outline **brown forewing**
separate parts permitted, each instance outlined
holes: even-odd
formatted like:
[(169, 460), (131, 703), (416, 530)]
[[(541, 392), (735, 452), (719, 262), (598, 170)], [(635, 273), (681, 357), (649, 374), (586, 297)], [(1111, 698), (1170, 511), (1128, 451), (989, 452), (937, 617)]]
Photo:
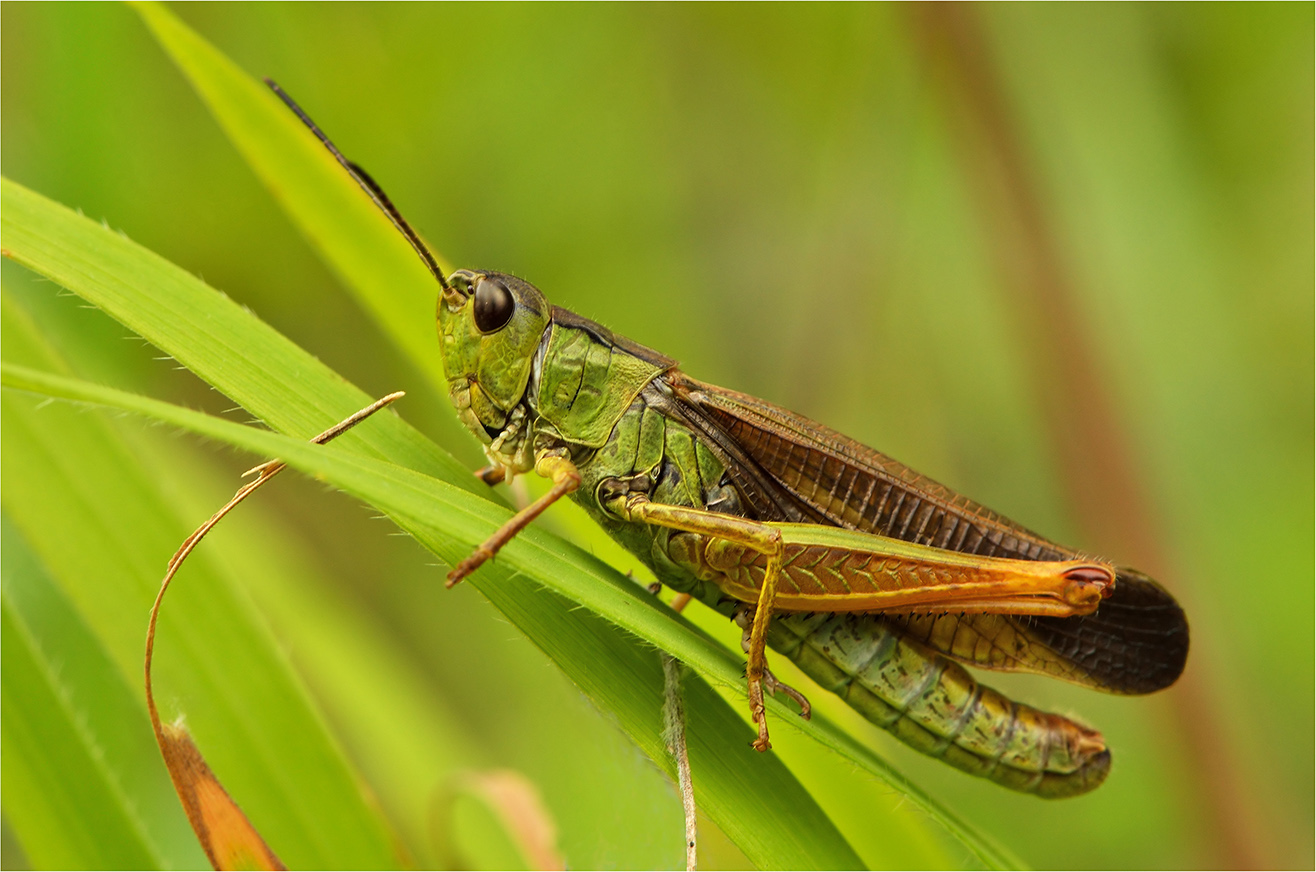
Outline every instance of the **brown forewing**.
[[(759, 399), (693, 380), (676, 370), (665, 375), (681, 413), (723, 458), (751, 513), (759, 519), (824, 523), (965, 553), (1029, 560), (1063, 560), (1089, 556), (1052, 542), (874, 450), (817, 423)], [(881, 619), (930, 647), (964, 663), (992, 669), (1036, 672), (1117, 693), (1147, 693), (1170, 685), (1182, 671), (1188, 648), (1188, 628), (1182, 609), (1162, 587), (1135, 569), (1119, 568), (1115, 592), (1093, 615), (1073, 618), (984, 615), (924, 615), (886, 616)]]

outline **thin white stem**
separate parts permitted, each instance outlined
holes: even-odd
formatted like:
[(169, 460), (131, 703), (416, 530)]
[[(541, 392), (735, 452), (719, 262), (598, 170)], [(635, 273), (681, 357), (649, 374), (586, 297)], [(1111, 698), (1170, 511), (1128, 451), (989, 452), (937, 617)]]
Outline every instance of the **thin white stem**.
[(685, 716), (681, 680), (682, 664), (666, 652), (660, 652), (664, 675), (664, 736), (668, 750), (673, 756), (676, 762), (678, 786), (683, 805), (685, 824), (686, 866), (688, 872), (694, 872), (697, 868), (697, 812), (685, 735)]

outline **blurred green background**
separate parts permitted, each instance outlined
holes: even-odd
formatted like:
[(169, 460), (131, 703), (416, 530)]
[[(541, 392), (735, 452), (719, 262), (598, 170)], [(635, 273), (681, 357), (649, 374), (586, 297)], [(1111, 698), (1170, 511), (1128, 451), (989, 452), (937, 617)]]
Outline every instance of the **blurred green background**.
[[(1181, 685), (1145, 699), (1116, 699), (1042, 680), (989, 676), (987, 682), (1098, 726), (1115, 752), (1113, 775), (1094, 795), (1052, 804), (1016, 795), (915, 755), (874, 729), (865, 739), (950, 806), (1038, 867), (1311, 867), (1313, 855), (1313, 6), (1289, 5), (825, 6), (184, 4), (173, 11), (250, 72), (276, 78), (347, 153), (369, 170), (423, 235), (453, 263), (523, 274), (558, 303), (677, 358), (693, 376), (765, 397), (854, 436), (1049, 536), (1153, 571), (1181, 598), (1193, 627), (1193, 650)], [(121, 5), (0, 4), (0, 133), (5, 175), (108, 224), (223, 290), (372, 394), (408, 389), (402, 414), (474, 467), (479, 454), (432, 390), (354, 305), (269, 197), (131, 9)], [(350, 604), (396, 668), (417, 679), (473, 766), (520, 770), (543, 794), (571, 867), (675, 865), (681, 811), (666, 780), (470, 587), (444, 592), (428, 555), (342, 498), (287, 475), (241, 523), (268, 525), (335, 602)], [(105, 319), (6, 261), (4, 288), (86, 377), (221, 412), (228, 404)], [(198, 519), (223, 498), (247, 459), (164, 438), (207, 471), (190, 488)], [(317, 698), (354, 756), (351, 700)], [(744, 862), (710, 833), (708, 865)], [(4, 865), (26, 862), (20, 838), (5, 828)], [(897, 801), (855, 810), (878, 826)], [(269, 616), (280, 636), (299, 615)]]

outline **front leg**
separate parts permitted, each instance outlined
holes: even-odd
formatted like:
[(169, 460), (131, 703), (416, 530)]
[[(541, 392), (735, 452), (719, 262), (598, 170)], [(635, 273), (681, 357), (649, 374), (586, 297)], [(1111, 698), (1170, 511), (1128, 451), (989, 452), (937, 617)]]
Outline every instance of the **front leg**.
[(544, 451), (538, 455), (535, 465), (536, 473), (553, 481), (553, 486), (545, 495), (517, 513), (505, 523), (470, 555), (450, 571), (447, 577), (446, 587), (451, 588), (493, 556), (508, 542), (558, 499), (573, 492), (579, 487), (581, 479), (579, 472), (568, 456), (566, 450), (561, 448)]

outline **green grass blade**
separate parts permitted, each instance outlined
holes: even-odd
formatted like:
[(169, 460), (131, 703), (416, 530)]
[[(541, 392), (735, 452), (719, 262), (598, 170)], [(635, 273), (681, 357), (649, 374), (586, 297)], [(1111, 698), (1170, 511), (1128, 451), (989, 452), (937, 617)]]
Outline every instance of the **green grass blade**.
[[(0, 218), (5, 255), (73, 291), (155, 345), (273, 428), (308, 438), (323, 429), (323, 422), (341, 419), (373, 399), (228, 298), (217, 293), (190, 274), (122, 236), (45, 199), (6, 178), (0, 182), (4, 208)], [(360, 444), (350, 432), (343, 438), (378, 457), (391, 457), (475, 490), (469, 471), (400, 418), (385, 415), (372, 445)]]
[(265, 85), (248, 75), (158, 3), (134, 4), (155, 36), (195, 87), (242, 154), (325, 261), (337, 272), (370, 314), (427, 376), (444, 392), (435, 339), (434, 308), (438, 290), (435, 281), (402, 237), (310, 132)]
[[(138, 691), (116, 667), (110, 655), (42, 564), (16, 526), (4, 518), (0, 559), (6, 622), (12, 622), (19, 639), (13, 642), (28, 652), (3, 658), (6, 722), (35, 720), (43, 702), (24, 693), (38, 677), (55, 689), (60, 711), (70, 718), (73, 730), (40, 728), (41, 742), (6, 757), (5, 804), (24, 846), (44, 866), (134, 865), (53, 857), (64, 851), (119, 851), (141, 842), (156, 864), (179, 869), (204, 865), (206, 860), (181, 809), (160, 757)], [(20, 790), (8, 779), (48, 755), (44, 768), (52, 771), (79, 766), (70, 779), (49, 774), (36, 780), (34, 790)], [(31, 813), (49, 803), (46, 791), (69, 793), (61, 803), (83, 820), (76, 825), (63, 816), (33, 822)], [(44, 675), (21, 676), (23, 663), (39, 668)], [(95, 839), (82, 838), (86, 833), (98, 833)], [(90, 753), (91, 766), (82, 758)]]
[[(104, 760), (95, 733), (80, 721), (81, 712), (73, 701), (81, 688), (69, 688), (68, 669), (81, 674), (85, 661), (45, 645), (17, 608), (9, 592), (16, 575), (40, 585), (40, 572), (24, 572), (35, 564), (19, 536), (10, 535), (8, 527), (4, 538), (5, 590), (0, 598), (1, 646), (0, 745), (4, 757), (3, 792), (7, 815), (29, 859), (40, 868), (162, 868), (163, 861), (135, 809)], [(19, 569), (14, 562), (29, 564)]]
[[(190, 730), (236, 800), (285, 861), (299, 866), (358, 865), (389, 868), (398, 864), (387, 829), (289, 668), (283, 652), (233, 582), (204, 557), (192, 563), (161, 618), (156, 661), (156, 693), (165, 720), (185, 715)], [(196, 521), (181, 519), (142, 469), (144, 463), (102, 418), (60, 408), (40, 408), (12, 392), (2, 396), (4, 511), (94, 638), (134, 697), (135, 711), (109, 709), (110, 697), (85, 704), (97, 711), (85, 719), (126, 791), (144, 815), (163, 805), (178, 811), (171, 787), (164, 802), (157, 782), (135, 780), (160, 766), (145, 718), (141, 679), (145, 619), (167, 559)], [(6, 306), (3, 319), (5, 355), (58, 366), (18, 313)], [(51, 642), (59, 657), (72, 657), (78, 648), (56, 633)], [(21, 605), (31, 601), (20, 586), (11, 596)], [(133, 761), (145, 753), (148, 764)]]
[(29, 858), (41, 868), (160, 868), (163, 862), (154, 851), (131, 808), (104, 765), (98, 761), (94, 743), (78, 727), (77, 719), (62, 697), (58, 661), (48, 660), (13, 611), (7, 598), (0, 598), (0, 656), (3, 660), (3, 691), (0, 696), (0, 748), (5, 758), (3, 786), (7, 814)]

